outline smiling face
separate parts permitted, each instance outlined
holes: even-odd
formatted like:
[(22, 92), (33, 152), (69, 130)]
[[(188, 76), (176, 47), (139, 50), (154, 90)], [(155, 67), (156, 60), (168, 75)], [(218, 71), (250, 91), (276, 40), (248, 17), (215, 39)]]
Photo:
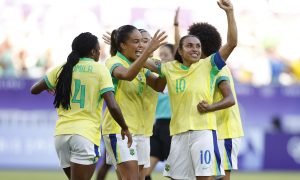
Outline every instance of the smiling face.
[(140, 32), (136, 29), (132, 31), (128, 37), (128, 39), (123, 43), (121, 43), (121, 49), (122, 49), (121, 53), (130, 60), (133, 61), (135, 60), (141, 55), (143, 47), (141, 42), (142, 38), (142, 36)]
[(194, 63), (199, 61), (201, 54), (201, 45), (200, 41), (197, 37), (193, 36), (185, 36), (185, 38), (184, 36), (180, 45), (179, 43), (179, 53), (181, 56), (183, 60), (183, 64), (186, 66), (189, 66)]

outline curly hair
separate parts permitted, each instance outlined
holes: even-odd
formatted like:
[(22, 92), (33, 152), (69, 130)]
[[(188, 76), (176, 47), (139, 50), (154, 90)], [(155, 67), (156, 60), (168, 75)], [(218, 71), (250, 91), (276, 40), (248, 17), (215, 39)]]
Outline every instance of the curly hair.
[(206, 57), (216, 52), (220, 49), (222, 42), (222, 40), (220, 34), (215, 27), (205, 22), (201, 22), (199, 23), (195, 23), (188, 27), (188, 34), (191, 35), (198, 37), (201, 43), (202, 52)]

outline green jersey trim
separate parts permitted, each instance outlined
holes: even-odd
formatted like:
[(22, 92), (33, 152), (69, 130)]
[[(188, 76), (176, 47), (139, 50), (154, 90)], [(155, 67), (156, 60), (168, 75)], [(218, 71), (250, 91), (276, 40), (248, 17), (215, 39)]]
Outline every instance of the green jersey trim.
[(91, 58), (84, 57), (79, 59), (81, 61), (95, 61), (95, 60)]
[(229, 78), (226, 76), (221, 76), (219, 77), (218, 77), (216, 81), (216, 85), (220, 85), (218, 84), (221, 83), (223, 81), (229, 81)]
[(49, 89), (54, 89), (54, 86), (51, 85), (50, 81), (49, 81), (47, 76), (43, 76), (45, 77), (43, 78), (46, 84)]
[(124, 55), (119, 52), (118, 51), (116, 55), (121, 58), (121, 59), (125, 61), (130, 65), (133, 63), (124, 56)]

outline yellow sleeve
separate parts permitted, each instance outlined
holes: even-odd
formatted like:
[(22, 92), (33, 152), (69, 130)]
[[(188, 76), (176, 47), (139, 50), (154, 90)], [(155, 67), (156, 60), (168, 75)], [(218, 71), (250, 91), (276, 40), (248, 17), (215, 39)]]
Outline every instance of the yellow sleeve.
[(114, 91), (114, 87), (113, 85), (111, 76), (108, 69), (103, 65), (101, 65), (100, 68), (100, 81), (99, 79), (100, 85), (100, 93), (101, 97), (105, 92), (111, 91)]
[(55, 68), (47, 74), (44, 78), (45, 81), (49, 89), (55, 89), (57, 81), (57, 79), (62, 68), (62, 66), (59, 66)]
[(167, 64), (170, 64), (168, 63), (159, 63), (158, 66), (158, 73), (160, 77), (165, 77), (166, 70)]
[(110, 73), (111, 75), (113, 71), (116, 67), (120, 66), (123, 66), (118, 60), (113, 57), (112, 57), (108, 59), (105, 64)]

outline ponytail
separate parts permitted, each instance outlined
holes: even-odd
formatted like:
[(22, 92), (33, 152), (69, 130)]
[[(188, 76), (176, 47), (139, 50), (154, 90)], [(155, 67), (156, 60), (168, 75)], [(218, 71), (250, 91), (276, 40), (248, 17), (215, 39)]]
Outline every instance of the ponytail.
[(111, 56), (115, 56), (118, 50), (117, 43), (117, 30), (113, 30), (111, 34), (111, 41), (110, 52)]

